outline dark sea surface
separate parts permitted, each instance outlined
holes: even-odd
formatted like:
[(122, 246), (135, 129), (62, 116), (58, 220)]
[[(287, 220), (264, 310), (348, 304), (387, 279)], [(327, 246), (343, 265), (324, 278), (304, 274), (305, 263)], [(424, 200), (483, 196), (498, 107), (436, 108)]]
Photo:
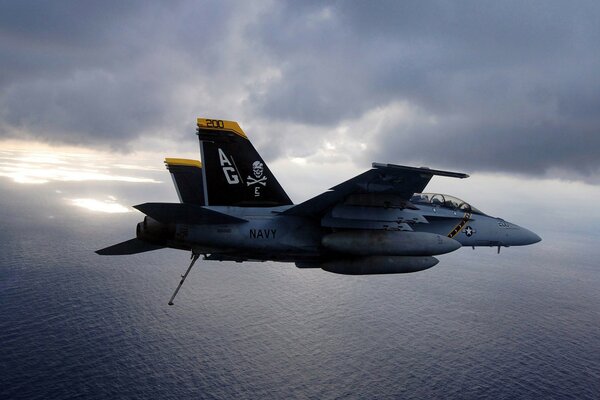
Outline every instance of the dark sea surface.
[(545, 240), (536, 246), (505, 249), (498, 256), (495, 249), (463, 249), (440, 258), (440, 265), (416, 274), (360, 277), (334, 275), (320, 270), (296, 269), (292, 264), (198, 262), (171, 308), (167, 303), (189, 261), (188, 253), (168, 250), (126, 257), (100, 257), (92, 251), (132, 237), (139, 214), (99, 215), (65, 207), (60, 197), (35, 197), (36, 187), (15, 187), (2, 184), (0, 195), (0, 358), (2, 399), (23, 398), (205, 398), (209, 399), (278, 398), (322, 399), (343, 398), (494, 398), (557, 398), (600, 399), (600, 236), (538, 232)]

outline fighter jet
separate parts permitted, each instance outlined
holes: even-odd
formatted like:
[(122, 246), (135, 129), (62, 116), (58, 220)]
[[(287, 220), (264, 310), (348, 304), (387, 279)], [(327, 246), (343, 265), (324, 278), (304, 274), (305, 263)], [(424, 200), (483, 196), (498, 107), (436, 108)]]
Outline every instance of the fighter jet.
[(542, 239), (534, 233), (506, 220), (488, 215), (468, 203), (450, 195), (423, 192), (432, 177), (468, 178), (467, 174), (419, 167), (374, 163), (371, 169), (335, 186), (315, 197), (298, 204), (293, 203), (237, 122), (198, 117), (197, 124), (201, 161), (167, 157), (165, 163), (172, 176), (180, 203), (144, 203), (133, 207), (145, 214), (143, 221), (137, 224), (136, 238), (96, 251), (101, 255), (122, 255), (139, 253), (168, 247), (191, 252), (192, 260), (169, 303), (173, 305), (173, 300), (200, 254), (207, 261), (264, 261), (293, 262), (298, 268), (320, 268), (331, 273), (357, 275), (407, 273), (425, 270), (437, 264), (435, 256), (455, 251), (461, 247), (492, 246), (498, 248), (534, 244)]

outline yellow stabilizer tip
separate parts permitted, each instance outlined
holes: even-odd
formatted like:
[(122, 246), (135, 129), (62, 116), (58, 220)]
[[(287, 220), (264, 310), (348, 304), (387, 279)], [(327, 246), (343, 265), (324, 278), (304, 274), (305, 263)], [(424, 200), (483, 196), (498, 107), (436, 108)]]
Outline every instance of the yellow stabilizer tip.
[(233, 121), (229, 121), (217, 119), (205, 118), (197, 118), (197, 125), (199, 129), (221, 130), (230, 131), (246, 139), (248, 138), (237, 122)]
[(170, 166), (175, 165), (186, 166), (190, 166), (200, 168), (202, 168), (202, 164), (200, 161), (196, 160), (177, 158), (165, 158), (165, 164)]

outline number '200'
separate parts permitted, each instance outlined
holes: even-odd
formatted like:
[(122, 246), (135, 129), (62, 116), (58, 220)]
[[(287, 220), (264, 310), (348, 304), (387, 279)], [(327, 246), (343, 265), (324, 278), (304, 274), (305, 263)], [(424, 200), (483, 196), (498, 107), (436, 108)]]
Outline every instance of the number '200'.
[(206, 119), (206, 126), (212, 128), (224, 128), (224, 121), (222, 120), (220, 120)]

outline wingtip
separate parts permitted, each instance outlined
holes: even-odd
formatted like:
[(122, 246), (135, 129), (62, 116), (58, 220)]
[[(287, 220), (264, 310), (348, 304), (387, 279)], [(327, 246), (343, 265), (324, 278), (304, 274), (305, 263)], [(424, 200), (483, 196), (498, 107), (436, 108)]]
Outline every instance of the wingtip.
[(385, 169), (387, 168), (397, 170), (402, 170), (416, 172), (427, 173), (425, 174), (444, 176), (464, 179), (469, 177), (469, 175), (464, 173), (458, 172), (448, 171), (444, 170), (432, 169), (428, 167), (414, 167), (410, 166), (400, 165), (385, 163), (381, 163), (373, 162), (372, 165), (373, 168), (381, 169)]

